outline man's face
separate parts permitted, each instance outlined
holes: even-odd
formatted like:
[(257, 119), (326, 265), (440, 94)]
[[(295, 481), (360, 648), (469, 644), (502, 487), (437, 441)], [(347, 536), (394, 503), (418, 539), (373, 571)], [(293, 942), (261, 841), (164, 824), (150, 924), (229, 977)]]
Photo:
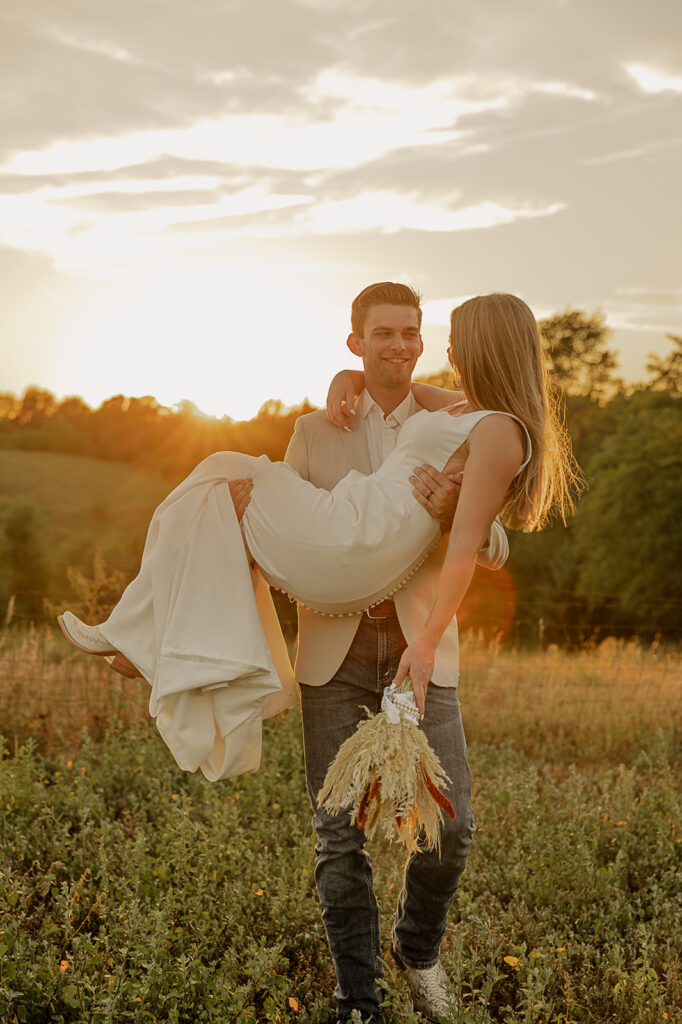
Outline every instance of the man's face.
[(408, 386), (417, 360), (423, 348), (419, 331), (417, 310), (413, 307), (383, 304), (371, 306), (367, 314), (362, 336), (351, 334), (348, 340), (348, 347), (363, 359), (366, 385), (370, 390), (373, 384), (384, 388), (404, 388)]

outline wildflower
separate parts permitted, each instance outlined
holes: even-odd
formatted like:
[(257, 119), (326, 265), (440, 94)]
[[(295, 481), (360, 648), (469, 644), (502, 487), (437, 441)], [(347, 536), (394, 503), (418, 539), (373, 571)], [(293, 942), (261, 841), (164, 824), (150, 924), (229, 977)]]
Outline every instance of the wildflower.
[(263, 889), (259, 887), (256, 891), (255, 895), (260, 896), (264, 895), (264, 891)]
[(504, 962), (513, 967), (516, 967), (519, 963), (519, 958), (515, 956), (510, 955), (504, 957)]
[(297, 1001), (293, 996), (288, 997), (288, 1002), (290, 1009), (297, 1013), (299, 1010), (299, 1005)]
[(64, 973), (68, 969), (69, 963), (67, 960), (63, 959), (60, 963), (60, 968), (59, 966), (60, 973)]
[(67, 760), (66, 765), (67, 769), (72, 769), (73, 765), (73, 764), (72, 760)]
[(171, 794), (171, 798), (173, 801), (177, 801), (178, 799), (178, 798), (177, 794)]

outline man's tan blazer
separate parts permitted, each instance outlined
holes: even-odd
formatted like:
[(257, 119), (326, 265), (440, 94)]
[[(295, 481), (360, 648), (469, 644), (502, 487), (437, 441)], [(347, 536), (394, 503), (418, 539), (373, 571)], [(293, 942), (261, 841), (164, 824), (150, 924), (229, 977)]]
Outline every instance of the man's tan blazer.
[[(330, 490), (352, 469), (368, 474), (372, 473), (363, 416), (350, 432), (330, 425), (324, 410), (298, 417), (284, 460), (303, 477), (319, 487)], [(361, 614), (346, 616), (325, 616), (298, 606), (299, 635), (295, 674), (297, 681), (311, 685), (322, 685), (333, 677), (349, 650), (361, 619)], [(446, 552), (448, 539), (447, 533), (437, 548), (408, 582), (393, 595), (401, 628), (408, 642), (414, 638), (424, 623), (433, 601), (440, 568)], [(458, 681), (458, 642), (457, 625), (454, 618), (438, 646), (432, 681), (439, 686), (456, 686)], [(479, 563), (491, 568), (501, 568), (508, 556), (508, 543), (503, 527), (496, 521), (491, 529), (488, 540), (479, 557)], [(422, 410), (412, 396), (409, 415)]]

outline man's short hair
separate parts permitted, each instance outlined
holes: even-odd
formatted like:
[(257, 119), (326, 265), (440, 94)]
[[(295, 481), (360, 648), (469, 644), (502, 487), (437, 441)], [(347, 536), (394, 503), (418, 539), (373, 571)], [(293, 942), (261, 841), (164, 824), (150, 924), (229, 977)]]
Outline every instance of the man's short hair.
[(362, 338), (364, 329), (366, 317), (371, 306), (384, 304), (416, 308), (418, 319), (418, 325), (421, 329), (422, 315), (420, 294), (410, 286), (392, 282), (382, 282), (373, 284), (363, 289), (353, 301), (351, 309), (351, 325), (353, 333)]

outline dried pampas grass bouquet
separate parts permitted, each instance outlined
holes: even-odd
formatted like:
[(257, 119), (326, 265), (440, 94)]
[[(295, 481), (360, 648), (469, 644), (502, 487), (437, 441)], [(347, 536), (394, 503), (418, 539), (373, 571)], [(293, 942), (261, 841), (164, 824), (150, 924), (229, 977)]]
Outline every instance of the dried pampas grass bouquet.
[(455, 813), (451, 803), (439, 787), (449, 780), (418, 723), (419, 716), (410, 682), (407, 678), (398, 688), (393, 684), (384, 690), (381, 712), (369, 716), (343, 744), (328, 771), (317, 803), (333, 815), (350, 808), (352, 821), (371, 838), (379, 828), (390, 841), (397, 837), (411, 851), (440, 848), (440, 830), (444, 811), (454, 820)]

